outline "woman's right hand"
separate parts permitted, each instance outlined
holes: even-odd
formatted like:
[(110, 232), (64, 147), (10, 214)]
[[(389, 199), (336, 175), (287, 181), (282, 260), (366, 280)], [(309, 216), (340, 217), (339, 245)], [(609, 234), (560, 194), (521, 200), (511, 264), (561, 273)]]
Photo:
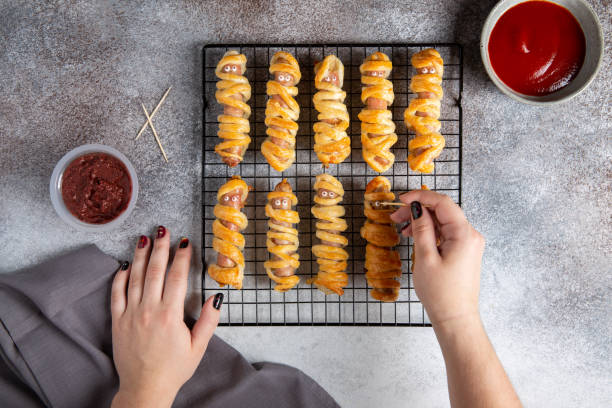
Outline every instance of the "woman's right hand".
[(397, 223), (410, 221), (410, 225), (404, 228), (402, 235), (414, 237), (414, 250), (415, 258), (413, 276), (415, 289), (434, 326), (455, 322), (469, 321), (475, 319), (479, 321), (478, 303), (481, 261), (485, 243), (483, 236), (470, 225), (461, 209), (448, 196), (425, 190), (415, 190), (400, 196), (400, 200), (409, 205), (400, 209), (391, 215), (391, 219)]

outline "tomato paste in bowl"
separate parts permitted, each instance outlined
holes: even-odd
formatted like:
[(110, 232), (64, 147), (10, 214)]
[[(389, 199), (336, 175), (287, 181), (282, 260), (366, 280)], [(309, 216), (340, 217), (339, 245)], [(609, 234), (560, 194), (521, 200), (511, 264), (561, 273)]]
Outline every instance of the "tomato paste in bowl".
[(62, 178), (61, 189), (63, 201), (70, 213), (83, 222), (94, 224), (104, 224), (117, 218), (122, 212), (126, 210), (131, 197), (132, 189), (132, 182), (126, 166), (118, 159), (106, 153), (95, 152), (82, 155), (73, 160), (64, 171)]
[(53, 172), (50, 183), (51, 201), (58, 215), (67, 223), (79, 230), (93, 232), (108, 231), (123, 222), (129, 215), (135, 206), (138, 193), (138, 181), (134, 167), (122, 153), (108, 146), (92, 144), (81, 146), (67, 153), (58, 163)]
[(568, 85), (577, 75), (584, 62), (585, 52), (585, 36), (576, 18), (565, 8), (547, 1), (528, 1), (512, 7), (499, 18), (490, 35), (488, 46), (489, 57), (494, 71), (503, 82), (515, 91), (527, 95), (536, 96), (547, 95)]
[(480, 47), (482, 60), (487, 73), (495, 85), (504, 93), (521, 102), (537, 105), (553, 104), (569, 100), (587, 88), (595, 78), (601, 66), (604, 46), (603, 33), (597, 15), (586, 0), (500, 0), (491, 11), (483, 26)]

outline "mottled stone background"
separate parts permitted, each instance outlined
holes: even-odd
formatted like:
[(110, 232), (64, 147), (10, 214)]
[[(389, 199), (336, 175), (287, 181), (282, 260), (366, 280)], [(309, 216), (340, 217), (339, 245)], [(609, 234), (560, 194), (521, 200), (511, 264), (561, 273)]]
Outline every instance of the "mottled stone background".
[[(567, 104), (545, 108), (526, 106), (505, 97), (490, 83), (480, 62), (478, 43), (481, 26), (495, 0), (467, 0), (346, 2), (296, 1), (125, 2), (77, 1), (38, 3), (0, 0), (0, 272), (10, 272), (90, 242), (120, 259), (128, 258), (140, 233), (150, 232), (160, 223), (170, 228), (174, 238), (187, 234), (198, 247), (201, 237), (201, 46), (214, 42), (346, 42), (457, 41), (465, 46), (463, 204), (470, 221), (487, 237), (482, 279), (481, 303), (483, 319), (500, 356), (525, 405), (542, 407), (610, 406), (611, 384), (611, 196), (612, 77), (609, 39), (612, 34), (611, 1), (592, 0), (608, 40), (601, 72), (590, 88)], [(295, 365), (319, 381), (345, 407), (448, 406), (443, 360), (431, 328), (220, 328), (217, 333), (252, 360), (270, 360)], [(137, 169), (141, 186), (137, 207), (124, 227), (106, 235), (72, 232), (56, 215), (49, 200), (48, 183), (53, 167), (66, 151), (90, 141), (107, 144), (125, 152)], [(152, 107), (170, 84), (174, 87), (156, 122), (171, 162), (165, 165), (149, 132), (136, 143), (132, 136), (143, 120), (139, 102)]]

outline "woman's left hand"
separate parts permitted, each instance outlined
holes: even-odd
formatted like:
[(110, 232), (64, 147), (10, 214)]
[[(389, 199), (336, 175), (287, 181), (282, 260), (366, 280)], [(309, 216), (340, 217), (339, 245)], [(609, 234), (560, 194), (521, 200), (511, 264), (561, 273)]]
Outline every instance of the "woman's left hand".
[(113, 357), (120, 379), (120, 388), (113, 401), (112, 407), (140, 406), (153, 407), (170, 407), (180, 388), (194, 373), (203, 356), (219, 320), (219, 309), (222, 301), (222, 294), (209, 298), (203, 306), (200, 317), (191, 331), (184, 322), (184, 307), (192, 248), (187, 239), (183, 239), (176, 251), (170, 270), (166, 273), (169, 258), (170, 234), (166, 228), (159, 226), (153, 244), (148, 237), (141, 235), (132, 264), (124, 263), (116, 275), (113, 283), (111, 297)]

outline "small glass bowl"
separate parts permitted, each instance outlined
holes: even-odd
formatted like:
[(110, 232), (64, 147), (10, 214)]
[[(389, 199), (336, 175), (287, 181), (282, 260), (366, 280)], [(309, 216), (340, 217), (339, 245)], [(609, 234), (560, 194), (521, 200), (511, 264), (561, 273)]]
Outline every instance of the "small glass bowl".
[[(134, 208), (137, 200), (139, 187), (135, 169), (127, 157), (117, 150), (110, 147), (98, 144), (86, 144), (78, 147), (65, 154), (56, 165), (53, 171), (50, 181), (50, 196), (52, 204), (59, 217), (68, 224), (78, 230), (84, 232), (106, 232), (115, 228), (127, 219)], [(132, 193), (127, 208), (116, 218), (108, 223), (100, 224), (94, 224), (83, 222), (72, 214), (67, 208), (63, 200), (61, 191), (63, 174), (70, 163), (77, 158), (88, 153), (104, 153), (113, 156), (123, 163), (127, 169), (132, 183)]]

